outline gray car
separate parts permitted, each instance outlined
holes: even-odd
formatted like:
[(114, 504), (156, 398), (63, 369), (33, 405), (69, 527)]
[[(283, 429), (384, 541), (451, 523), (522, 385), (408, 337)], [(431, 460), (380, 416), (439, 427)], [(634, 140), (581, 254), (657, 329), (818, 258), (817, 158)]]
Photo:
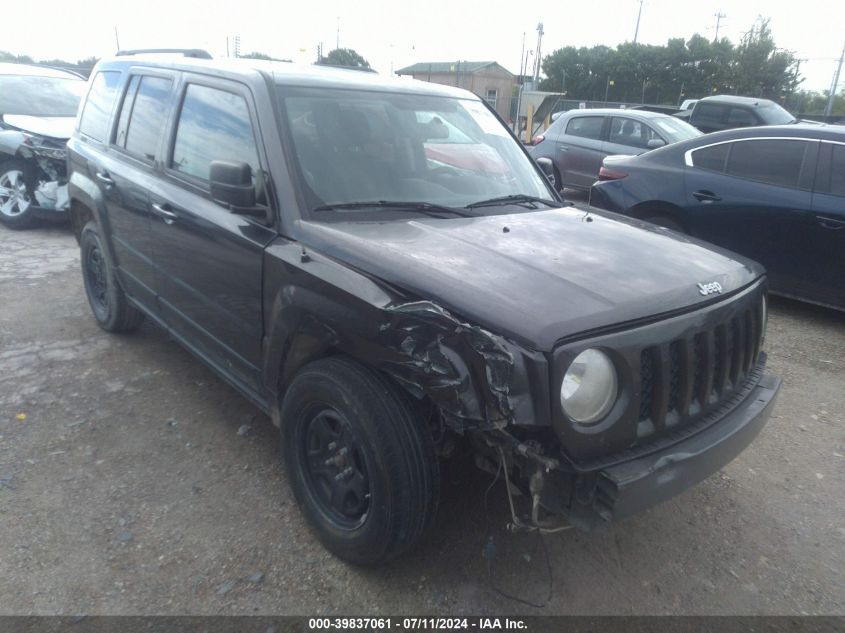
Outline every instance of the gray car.
[(558, 117), (546, 131), (534, 137), (530, 152), (534, 158), (546, 157), (552, 160), (554, 167), (555, 186), (559, 189), (570, 188), (588, 189), (596, 180), (604, 158), (615, 154), (636, 155), (655, 148), (701, 135), (699, 131), (692, 126), (671, 116), (647, 111), (612, 109), (580, 109), (566, 112)]

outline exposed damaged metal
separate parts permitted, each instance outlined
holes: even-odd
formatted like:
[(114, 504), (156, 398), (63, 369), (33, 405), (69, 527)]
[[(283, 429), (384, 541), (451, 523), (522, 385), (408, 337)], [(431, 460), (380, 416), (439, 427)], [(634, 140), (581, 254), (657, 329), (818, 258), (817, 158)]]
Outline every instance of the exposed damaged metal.
[(442, 307), (425, 300), (388, 306), (385, 310), (389, 318), (379, 329), (386, 344), (400, 352), (403, 359), (387, 363), (383, 368), (419, 396), (426, 395), (441, 409), (450, 425), (455, 429), (476, 428), (500, 428), (513, 420), (514, 407), (510, 400), (511, 379), (514, 365), (514, 357), (504, 339), (477, 326), (461, 322)]

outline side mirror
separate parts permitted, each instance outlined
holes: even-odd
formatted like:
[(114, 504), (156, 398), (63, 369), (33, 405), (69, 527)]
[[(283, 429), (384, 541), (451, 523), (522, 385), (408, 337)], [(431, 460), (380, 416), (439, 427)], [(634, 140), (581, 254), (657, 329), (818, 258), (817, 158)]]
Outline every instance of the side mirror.
[(256, 196), (255, 187), (252, 181), (252, 169), (246, 162), (212, 161), (210, 165), (210, 191), (212, 199), (226, 207), (236, 214), (243, 215), (266, 216), (266, 209), (256, 207)]
[(552, 184), (554, 184), (554, 166), (552, 160), (546, 157), (540, 157), (535, 160), (537, 164)]
[(665, 141), (656, 138), (648, 141), (647, 144), (647, 148), (651, 150), (651, 149), (655, 149), (666, 145)]

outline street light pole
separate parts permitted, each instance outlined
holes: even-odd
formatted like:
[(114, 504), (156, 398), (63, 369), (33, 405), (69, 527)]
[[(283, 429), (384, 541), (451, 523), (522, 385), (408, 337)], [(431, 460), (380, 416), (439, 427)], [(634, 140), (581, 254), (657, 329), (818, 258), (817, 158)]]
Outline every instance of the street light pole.
[(639, 6), (638, 14), (633, 42), (633, 44), (637, 44), (638, 33), (640, 22), (643, 4), (644, 0), (639, 0)]
[(843, 49), (838, 64), (831, 88), (829, 98), (824, 113), (827, 117), (831, 116), (834, 102), (838, 85), (843, 62), (845, 58), (845, 45), (843, 45)]

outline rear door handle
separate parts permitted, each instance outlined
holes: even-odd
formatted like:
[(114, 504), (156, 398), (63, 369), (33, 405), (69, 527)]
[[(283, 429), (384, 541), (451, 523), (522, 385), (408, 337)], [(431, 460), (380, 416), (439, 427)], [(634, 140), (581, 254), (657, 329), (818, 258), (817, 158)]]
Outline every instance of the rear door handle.
[(836, 230), (845, 229), (845, 221), (816, 215), (817, 222), (825, 229)]
[(711, 202), (720, 201), (723, 199), (718, 196), (711, 191), (707, 190), (698, 190), (691, 195), (701, 202)]
[(95, 172), (96, 178), (103, 184), (108, 187), (113, 186), (115, 183), (108, 173), (108, 172), (104, 171), (100, 172)]
[(151, 207), (155, 214), (163, 219), (166, 224), (171, 225), (178, 218), (177, 214), (171, 210), (168, 204), (152, 203)]

